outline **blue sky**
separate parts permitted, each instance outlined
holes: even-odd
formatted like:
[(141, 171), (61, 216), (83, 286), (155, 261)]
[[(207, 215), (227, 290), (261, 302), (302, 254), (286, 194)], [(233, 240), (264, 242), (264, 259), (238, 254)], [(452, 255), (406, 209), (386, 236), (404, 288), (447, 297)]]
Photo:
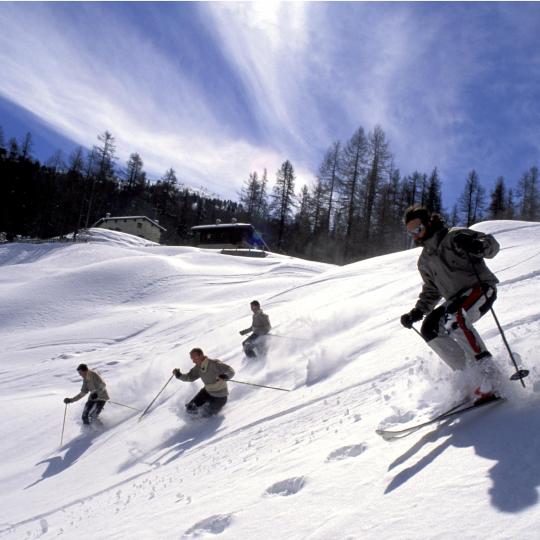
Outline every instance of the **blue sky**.
[(0, 121), (6, 137), (34, 133), (35, 155), (42, 160), (59, 148), (68, 153), (75, 145), (91, 146), (106, 128), (115, 135), (121, 164), (131, 152), (139, 151), (151, 176), (157, 178), (172, 166), (182, 181), (234, 198), (250, 171), (268, 168), (271, 177), (286, 158), (294, 164), (300, 184), (312, 182), (326, 149), (336, 140), (346, 141), (360, 125), (369, 131), (378, 123), (385, 130), (401, 174), (440, 168), (447, 207), (455, 200), (470, 169), (477, 169), (482, 183), (489, 191), (500, 174), (513, 186), (526, 169), (537, 164), (540, 141), (540, 4), (505, 2), (430, 3), (296, 2), (286, 3), (76, 3), (0, 3)]

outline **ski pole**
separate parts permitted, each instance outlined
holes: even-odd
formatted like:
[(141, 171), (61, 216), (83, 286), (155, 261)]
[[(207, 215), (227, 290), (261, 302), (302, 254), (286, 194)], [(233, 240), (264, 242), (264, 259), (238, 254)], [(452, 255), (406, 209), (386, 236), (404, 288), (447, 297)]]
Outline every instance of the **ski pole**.
[(65, 409), (63, 419), (62, 429), (61, 436), (60, 447), (62, 447), (63, 441), (64, 430), (66, 417), (67, 409), (67, 402), (65, 405)]
[(109, 400), (109, 403), (114, 404), (128, 408), (136, 411), (140, 412), (143, 410), (135, 408), (121, 403), (115, 402), (111, 400)]
[(229, 379), (228, 382), (233, 382), (235, 383), (248, 385), (252, 386), (265, 388), (277, 390), (290, 392), (292, 390), (288, 389), (285, 389), (277, 387), (263, 385), (252, 383), (240, 381), (232, 379)]
[(139, 422), (140, 421), (160, 395), (165, 389), (170, 382), (174, 376), (174, 373), (168, 380), (159, 392), (142, 413), (139, 418)]
[[(526, 386), (523, 380), (529, 373), (529, 370), (519, 368), (506, 338), (506, 337), (493, 308), (491, 304), (489, 309), (492, 314), (502, 338), (502, 339), (511, 359), (516, 371), (510, 378), (513, 380), (519, 380), (524, 388)], [(467, 251), (467, 256), (473, 268), (476, 277), (480, 285), (481, 281), (476, 265)], [(486, 302), (490, 302), (484, 289), (482, 288), (483, 295), (486, 301)]]

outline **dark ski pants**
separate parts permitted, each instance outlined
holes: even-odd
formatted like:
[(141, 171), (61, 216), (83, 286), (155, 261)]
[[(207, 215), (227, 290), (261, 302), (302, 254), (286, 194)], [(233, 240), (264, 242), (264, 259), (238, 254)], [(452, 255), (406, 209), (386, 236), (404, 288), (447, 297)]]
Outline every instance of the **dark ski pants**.
[(210, 395), (203, 387), (190, 402), (186, 404), (186, 411), (191, 414), (196, 414), (200, 407), (204, 407), (201, 410), (203, 416), (213, 416), (219, 412), (227, 402), (227, 397), (217, 397)]
[(254, 358), (260, 356), (265, 356), (268, 350), (267, 339), (266, 335), (251, 334), (247, 339), (242, 342), (243, 349), (246, 356), (250, 358)]
[(99, 415), (102, 411), (106, 402), (105, 400), (94, 400), (88, 399), (84, 407), (82, 415), (82, 419), (84, 424), (89, 424), (91, 420), (97, 419)]
[(421, 332), (428, 345), (454, 370), (464, 369), (468, 361), (480, 360), (491, 356), (482, 339), (472, 324), (480, 319), (492, 306), (496, 298), (496, 287), (484, 284), (480, 284), (459, 294), (454, 298), (446, 302), (429, 313), (422, 324)]

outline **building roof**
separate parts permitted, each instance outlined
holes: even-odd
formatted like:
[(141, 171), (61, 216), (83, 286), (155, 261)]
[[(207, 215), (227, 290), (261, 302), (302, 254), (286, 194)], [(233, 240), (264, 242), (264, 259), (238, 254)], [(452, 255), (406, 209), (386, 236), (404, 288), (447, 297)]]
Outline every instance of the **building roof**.
[(100, 218), (92, 227), (97, 227), (101, 224), (109, 221), (122, 220), (132, 220), (143, 219), (149, 221), (153, 225), (157, 227), (162, 231), (166, 231), (166, 229), (160, 225), (160, 224), (146, 216), (113, 216), (109, 217)]
[(253, 228), (252, 224), (246, 223), (221, 223), (219, 224), (212, 224), (195, 226), (191, 227), (191, 231), (204, 230), (208, 230), (224, 228)]

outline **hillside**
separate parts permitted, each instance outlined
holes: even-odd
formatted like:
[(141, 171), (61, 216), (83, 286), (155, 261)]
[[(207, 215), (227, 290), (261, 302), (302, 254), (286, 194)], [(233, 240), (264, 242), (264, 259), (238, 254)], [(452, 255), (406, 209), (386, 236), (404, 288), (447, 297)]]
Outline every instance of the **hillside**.
[[(0, 380), (3, 415), (0, 448), (0, 538), (125, 539), (129, 538), (318, 539), (537, 539), (540, 432), (540, 375), (536, 353), (540, 346), (540, 223), (501, 221), (481, 223), (475, 228), (495, 235), (503, 249), (489, 264), (501, 281), (495, 308), (512, 347), (531, 371), (526, 390), (510, 380), (505, 385), (506, 402), (436, 429), (428, 429), (391, 444), (376, 435), (375, 428), (423, 418), (454, 403), (476, 382), (472, 373), (451, 374), (416, 335), (400, 326), (398, 316), (412, 307), (420, 288), (415, 249), (339, 267), (275, 255), (262, 259), (246, 259), (188, 247), (161, 247), (121, 233), (93, 231), (93, 240), (85, 244), (0, 245)], [(186, 419), (183, 407), (201, 385), (172, 380), (145, 419), (138, 423), (137, 412), (109, 403), (103, 412), (103, 430), (83, 431), (80, 421), (83, 401), (68, 406), (63, 446), (59, 448), (65, 396), (75, 396), (81, 385), (75, 367), (83, 361), (104, 375), (112, 401), (143, 409), (170, 378), (172, 368), (190, 369), (189, 349), (197, 347), (235, 367), (237, 380), (291, 389), (285, 392), (230, 383), (230, 400), (222, 414), (208, 421)], [(249, 301), (257, 298), (272, 320), (274, 336), (267, 360), (247, 361), (241, 352), (239, 330), (250, 325)], [(508, 356), (490, 314), (476, 325), (509, 376)]]

